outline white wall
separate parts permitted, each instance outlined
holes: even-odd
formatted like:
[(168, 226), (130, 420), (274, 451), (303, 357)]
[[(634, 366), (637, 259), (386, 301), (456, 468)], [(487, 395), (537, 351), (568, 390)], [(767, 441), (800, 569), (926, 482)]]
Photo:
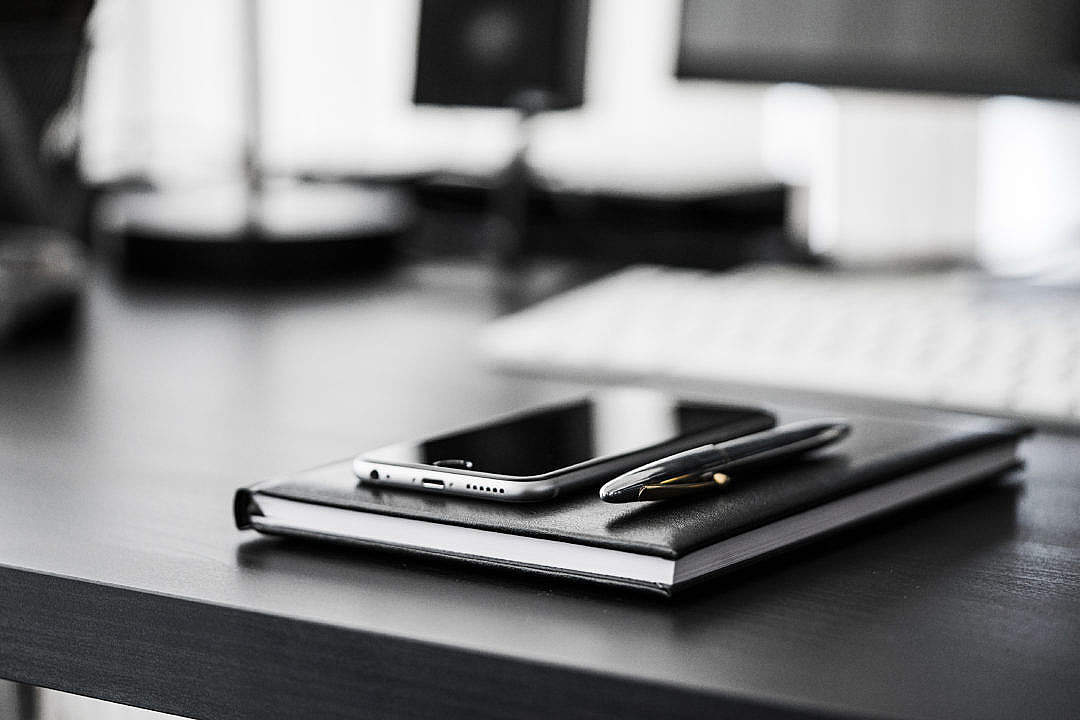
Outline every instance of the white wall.
[(994, 272), (1013, 275), (1041, 275), (1045, 280), (1080, 281), (1080, 104), (1002, 97), (985, 101), (980, 109), (979, 178), (977, 216), (980, 261)]
[[(271, 171), (286, 173), (299, 170), (348, 174), (410, 172), (437, 168), (484, 175), (498, 169), (514, 148), (515, 117), (504, 110), (415, 108), (411, 102), (418, 0), (262, 0), (262, 163)], [(641, 190), (670, 187), (684, 178), (693, 186), (744, 179), (760, 182), (760, 89), (716, 83), (677, 83), (673, 77), (679, 0), (594, 0), (591, 10), (585, 111), (565, 113), (538, 124), (536, 162), (542, 173), (587, 187), (625, 181)], [(140, 172), (163, 184), (195, 184), (240, 172), (243, 119), (243, 44), (241, 0), (100, 0), (91, 26), (95, 45), (86, 106), (84, 164), (91, 179), (102, 180)]]

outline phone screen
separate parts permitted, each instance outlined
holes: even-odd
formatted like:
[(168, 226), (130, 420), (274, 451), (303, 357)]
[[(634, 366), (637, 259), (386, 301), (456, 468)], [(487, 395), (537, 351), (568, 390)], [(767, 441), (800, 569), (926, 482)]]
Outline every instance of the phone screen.
[(514, 476), (532, 476), (546, 474), (595, 459), (609, 457), (664, 444), (681, 437), (709, 431), (732, 422), (745, 412), (729, 407), (687, 400), (648, 391), (616, 391), (581, 400), (517, 415), (485, 425), (439, 436), (415, 443), (401, 443), (364, 454), (365, 460), (390, 464), (451, 466), (456, 461), (466, 461), (455, 466), (485, 473)]

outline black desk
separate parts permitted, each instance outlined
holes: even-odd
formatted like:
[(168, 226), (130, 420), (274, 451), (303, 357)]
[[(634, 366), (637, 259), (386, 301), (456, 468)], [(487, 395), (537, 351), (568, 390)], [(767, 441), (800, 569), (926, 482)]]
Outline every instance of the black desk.
[(1025, 446), (1030, 466), (1023, 483), (1009, 482), (893, 519), (739, 575), (671, 603), (400, 558), (237, 533), (230, 522), (232, 488), (277, 471), (302, 468), (367, 447), (569, 393), (573, 387), (488, 375), (475, 360), (468, 342), (474, 329), (495, 312), (485, 293), (459, 273), (404, 272), (351, 288), (279, 294), (180, 291), (116, 285), (100, 275), (87, 299), (83, 329), (70, 341), (7, 352), (0, 365), (0, 677), (199, 718), (538, 716), (627, 717), (870, 715), (905, 717), (1076, 717), (1080, 708), (1080, 439), (1046, 434)]

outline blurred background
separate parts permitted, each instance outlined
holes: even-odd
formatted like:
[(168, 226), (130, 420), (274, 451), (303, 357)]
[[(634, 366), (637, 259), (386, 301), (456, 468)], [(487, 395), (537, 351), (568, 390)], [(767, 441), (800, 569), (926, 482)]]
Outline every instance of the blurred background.
[[(475, 85), (523, 72), (514, 46), (547, 21), (550, 58), (522, 45), (523, 53), (575, 78), (560, 111), (535, 113), (528, 132), (527, 166), (534, 204), (549, 206), (531, 217), (538, 228), (557, 219), (571, 224), (535, 246), (540, 254), (595, 254), (704, 266), (728, 263), (741, 240), (715, 237), (743, 222), (755, 231), (779, 223), (795, 241), (847, 263), (971, 259), (999, 273), (1030, 274), (1055, 268), (1076, 243), (1077, 113), (1072, 103), (1022, 97), (1070, 99), (1075, 93), (1075, 10), (1069, 2), (919, 3), (687, 3), (665, 0), (596, 2), (498, 12), (480, 2), (455, 7), (424, 46), (448, 62), (473, 63)], [(414, 233), (429, 207), (484, 211), (483, 193), (508, 166), (522, 139), (511, 96), (475, 98), (475, 89), (436, 77), (418, 86), (419, 2), (131, 2), (108, 0), (99, 3), (23, 2), (8, 4), (4, 47), (9, 114), (22, 114), (26, 142), (44, 163), (70, 162), (94, 200), (79, 231), (208, 237), (243, 233), (255, 215), (265, 234)], [(585, 223), (614, 224), (606, 213), (620, 199), (637, 200), (643, 221), (656, 224), (644, 237), (597, 238)], [(457, 253), (476, 249), (475, 233), (455, 235), (440, 227), (424, 250)], [(555, 44), (560, 21), (578, 28), (580, 49)], [(661, 218), (679, 200), (692, 205), (689, 217)], [(258, 185), (261, 204), (254, 212), (247, 188)]]
[[(327, 378), (348, 372), (380, 378), (382, 398), (407, 382), (436, 398), (449, 387), (495, 393), (496, 377), (516, 376), (706, 388), (729, 395), (825, 393), (1000, 415), (1075, 429), (1080, 411), (1080, 3), (1064, 0), (543, 0), (349, 0), (12, 0), (0, 6), (0, 389), (19, 416), (94, 418), (93, 407), (140, 392), (174, 406), (194, 449), (224, 453), (206, 420), (222, 402), (249, 403), (253, 424), (288, 417), (331, 433), (343, 411)], [(428, 431), (407, 402), (388, 412), (385, 441)], [(87, 717), (91, 707), (52, 693), (45, 717)], [(398, 350), (380, 362), (371, 344)], [(135, 712), (101, 704), (94, 714)]]

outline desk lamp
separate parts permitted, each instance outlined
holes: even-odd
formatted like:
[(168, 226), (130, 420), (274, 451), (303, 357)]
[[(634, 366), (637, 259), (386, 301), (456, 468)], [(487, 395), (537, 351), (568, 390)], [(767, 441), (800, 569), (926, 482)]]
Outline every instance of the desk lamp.
[(527, 227), (529, 176), (526, 158), (531, 138), (531, 118), (543, 111), (578, 107), (583, 103), (588, 0), (535, 0), (525, 3), (508, 0), (461, 0), (453, 3), (423, 0), (421, 8), (414, 103), (421, 104), (513, 109), (517, 114), (517, 140), (513, 157), (495, 180), (492, 195), (492, 231), (487, 239), (489, 249), (498, 266), (509, 269), (519, 262)]
[(240, 4), (242, 36), (237, 59), (244, 75), (243, 120), (243, 176), (239, 181), (193, 191), (171, 192), (153, 188), (113, 192), (103, 203), (100, 215), (106, 236), (117, 241), (120, 257), (127, 268), (140, 274), (226, 282), (300, 281), (361, 271), (381, 264), (392, 255), (393, 240), (412, 224), (411, 205), (404, 190), (392, 183), (410, 178), (391, 177), (369, 178), (366, 184), (308, 180), (300, 178), (268, 178), (262, 164), (262, 99), (265, 80), (260, 59), (260, 0), (245, 0)]

